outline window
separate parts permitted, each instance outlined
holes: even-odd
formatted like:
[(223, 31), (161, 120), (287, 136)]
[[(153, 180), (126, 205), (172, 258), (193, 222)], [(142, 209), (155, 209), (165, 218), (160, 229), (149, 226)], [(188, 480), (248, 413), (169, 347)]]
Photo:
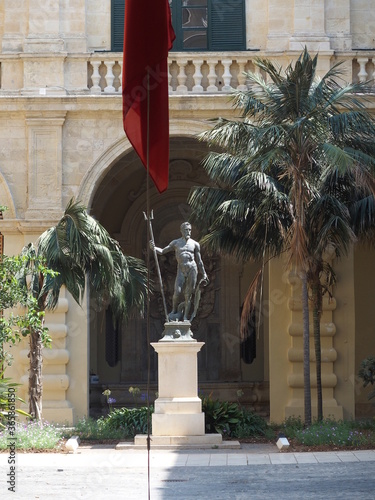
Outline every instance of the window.
[[(172, 21), (176, 36), (172, 51), (233, 51), (246, 49), (245, 24), (245, 0), (169, 0), (172, 14)], [(112, 0), (112, 51), (123, 51), (124, 0)]]
[(111, 50), (114, 52), (123, 52), (123, 37), (124, 27), (125, 5), (125, 0), (112, 0), (111, 7)]

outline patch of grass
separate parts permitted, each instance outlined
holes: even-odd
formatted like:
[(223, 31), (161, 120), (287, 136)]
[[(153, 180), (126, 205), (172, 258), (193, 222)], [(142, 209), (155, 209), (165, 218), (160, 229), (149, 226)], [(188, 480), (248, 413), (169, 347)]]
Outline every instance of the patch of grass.
[(284, 434), (288, 439), (292, 440), (297, 444), (309, 447), (315, 447), (328, 446), (342, 448), (348, 448), (375, 447), (375, 420), (359, 421), (336, 421), (332, 419), (325, 419), (320, 422), (316, 421), (306, 428), (300, 418), (289, 418), (282, 424), (277, 426), (273, 426), (276, 432)]
[[(14, 436), (16, 443), (16, 449), (21, 450), (47, 450), (58, 449), (62, 442), (62, 429), (54, 425), (47, 422), (43, 422), (43, 425), (35, 421), (31, 421), (24, 423), (16, 423), (16, 431)], [(0, 449), (5, 450), (9, 448), (9, 438), (7, 429), (0, 430)]]

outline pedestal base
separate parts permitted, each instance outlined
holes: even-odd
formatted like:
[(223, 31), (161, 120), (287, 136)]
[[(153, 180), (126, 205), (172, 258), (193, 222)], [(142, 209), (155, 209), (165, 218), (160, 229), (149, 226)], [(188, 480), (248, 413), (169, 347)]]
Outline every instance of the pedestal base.
[(153, 435), (154, 437), (167, 436), (184, 436), (188, 437), (193, 436), (204, 436), (205, 430), (205, 417), (204, 413), (188, 414), (181, 413), (175, 414), (161, 414), (154, 413), (152, 416), (152, 423)]
[(171, 321), (164, 324), (163, 336), (160, 342), (168, 342), (173, 341), (171, 342), (182, 341), (190, 341), (197, 342), (193, 338), (193, 334), (191, 330), (191, 323), (188, 321)]
[[(202, 402), (198, 395), (197, 355), (204, 343), (198, 342), (191, 338), (190, 322), (170, 322), (165, 324), (164, 337), (157, 343), (151, 344), (158, 354), (158, 382), (159, 396), (155, 402), (155, 411), (152, 415), (152, 426), (151, 447), (202, 447), (207, 448), (218, 447), (222, 445), (222, 436), (218, 434), (205, 434), (205, 416), (202, 410)], [(147, 446), (147, 435), (136, 435), (133, 446)]]

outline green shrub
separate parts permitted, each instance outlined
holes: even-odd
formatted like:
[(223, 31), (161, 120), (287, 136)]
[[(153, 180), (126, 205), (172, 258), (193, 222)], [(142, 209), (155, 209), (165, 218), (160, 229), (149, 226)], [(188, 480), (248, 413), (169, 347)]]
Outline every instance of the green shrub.
[(254, 413), (243, 408), (237, 403), (233, 403), (225, 401), (214, 400), (209, 396), (202, 398), (202, 410), (205, 414), (205, 428), (207, 433), (218, 433), (230, 437), (236, 437), (241, 438), (260, 435), (264, 435), (267, 427), (266, 422), (259, 416)]
[(302, 421), (301, 417), (289, 417), (280, 425), (274, 426), (276, 429), (277, 433), (285, 434), (288, 438), (293, 439), (296, 435), (297, 434), (305, 428), (304, 422)]
[[(16, 396), (16, 388), (19, 384), (14, 383), (8, 378), (1, 378), (3, 376), (3, 372), (0, 372), (0, 428), (5, 428), (7, 424), (8, 420), (8, 414), (10, 410), (15, 404), (16, 400), (17, 401), (25, 403), (22, 399)], [(30, 418), (30, 415), (22, 410), (18, 409), (15, 409), (16, 414), (25, 416)]]
[[(363, 381), (363, 387), (365, 387), (369, 384), (374, 385), (375, 383), (375, 357), (368, 357), (361, 362), (360, 369), (358, 375)], [(375, 389), (368, 394), (368, 399), (371, 399), (375, 397)]]
[(265, 436), (267, 434), (268, 426), (266, 421), (260, 416), (255, 413), (245, 409), (242, 409), (242, 414), (239, 422), (233, 432), (233, 437), (241, 438), (261, 436)]
[(217, 400), (213, 400), (210, 396), (202, 398), (202, 410), (205, 414), (205, 428), (207, 433), (218, 433), (230, 436), (241, 420), (242, 412), (237, 403), (224, 402)]
[[(133, 437), (137, 434), (147, 434), (148, 411), (147, 407), (142, 407), (140, 408), (121, 408), (113, 410), (108, 416), (102, 417), (98, 420), (109, 430), (115, 430), (122, 431), (125, 437)], [(151, 415), (153, 411), (153, 407), (150, 406), (150, 428), (151, 426)]]

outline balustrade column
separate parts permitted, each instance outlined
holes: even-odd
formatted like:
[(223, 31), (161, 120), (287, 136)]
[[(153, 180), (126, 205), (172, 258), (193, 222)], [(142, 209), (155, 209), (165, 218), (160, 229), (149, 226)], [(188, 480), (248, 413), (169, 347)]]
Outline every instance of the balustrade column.
[(362, 83), (367, 81), (368, 79), (368, 74), (366, 70), (366, 65), (369, 61), (370, 60), (366, 57), (362, 57), (364, 58), (357, 58), (357, 61), (360, 66), (360, 70), (358, 74), (359, 81), (362, 82)]
[(203, 87), (201, 84), (203, 76), (201, 70), (203, 64), (203, 60), (194, 60), (195, 72), (193, 76), (194, 81), (195, 85), (194, 85), (192, 90), (194, 93), (198, 93), (203, 92)]
[(224, 67), (224, 72), (223, 74), (224, 86), (222, 87), (222, 91), (227, 92), (229, 92), (233, 90), (232, 86), (230, 85), (232, 77), (232, 75), (230, 71), (231, 63), (232, 65), (232, 60), (230, 59), (221, 60)]
[(102, 62), (98, 61), (91, 61), (91, 64), (93, 68), (93, 73), (91, 77), (91, 78), (93, 85), (90, 90), (91, 93), (96, 94), (100, 94), (101, 92), (101, 88), (99, 84), (100, 82), (101, 77), (99, 72), (99, 68)]
[(118, 89), (118, 91), (121, 95), (122, 91), (122, 66), (121, 61), (118, 61), (118, 63), (120, 67), (120, 72), (118, 77), (119, 79), (120, 85)]
[(169, 60), (168, 63), (168, 89), (169, 93), (175, 92), (173, 90), (173, 88), (171, 83), (172, 81), (172, 74), (171, 70), (172, 64), (169, 63)]
[(186, 85), (187, 76), (186, 73), (186, 68), (188, 61), (186, 60), (179, 60), (179, 72), (177, 76), (178, 85), (176, 89), (176, 92), (180, 94), (184, 94), (188, 92), (188, 89)]
[(113, 67), (115, 63), (114, 61), (104, 61), (105, 66), (106, 64), (107, 70), (106, 79), (107, 85), (104, 89), (105, 94), (106, 93), (111, 93), (115, 92), (115, 87), (113, 86), (114, 76), (113, 71)]
[(213, 61), (207, 61), (209, 68), (208, 80), (209, 84), (207, 88), (207, 92), (217, 92), (218, 90), (216, 83), (217, 78), (216, 71), (216, 65), (217, 63)]
[(247, 88), (246, 81), (247, 77), (245, 72), (246, 62), (241, 62), (237, 61), (239, 67), (239, 71), (237, 77), (239, 85), (238, 84), (237, 89), (243, 91), (247, 90)]

